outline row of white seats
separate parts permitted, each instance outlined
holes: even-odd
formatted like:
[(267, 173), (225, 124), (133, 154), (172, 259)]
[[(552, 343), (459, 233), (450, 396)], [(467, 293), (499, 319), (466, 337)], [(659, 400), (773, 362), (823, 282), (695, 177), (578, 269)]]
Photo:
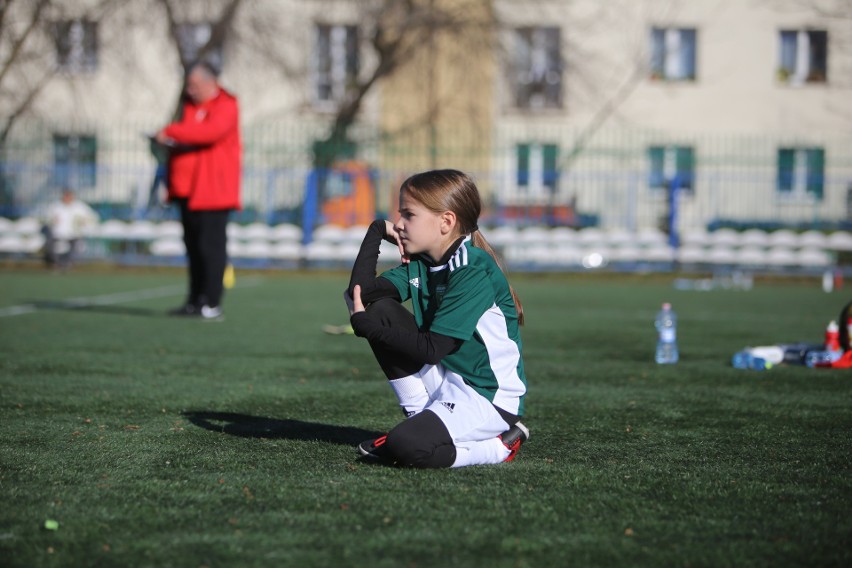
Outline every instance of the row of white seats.
[(518, 266), (530, 265), (537, 266), (578, 266), (595, 267), (618, 263), (628, 264), (645, 263), (672, 263), (676, 261), (684, 265), (705, 265), (716, 266), (733, 265), (745, 267), (829, 267), (835, 264), (835, 256), (824, 249), (810, 247), (798, 249), (786, 247), (774, 247), (770, 248), (752, 247), (735, 248), (721, 245), (710, 247), (688, 245), (675, 249), (666, 245), (643, 247), (632, 245), (617, 247), (597, 246), (533, 245), (514, 244), (503, 248), (503, 256), (508, 264)]
[[(604, 230), (592, 227), (577, 230), (565, 227), (549, 228), (537, 227), (517, 228), (505, 226), (482, 230), (485, 237), (493, 246), (502, 247), (516, 244), (537, 245), (587, 245), (610, 246), (636, 245), (650, 248), (668, 245), (668, 236), (658, 229), (644, 229), (634, 232), (623, 230)], [(683, 246), (730, 246), (736, 248), (758, 246), (768, 248), (780, 246), (792, 248), (820, 248), (837, 251), (852, 250), (852, 231), (838, 231), (828, 234), (813, 230), (798, 233), (788, 230), (781, 230), (770, 232), (755, 229), (739, 232), (728, 229), (720, 229), (714, 232), (698, 231), (688, 231), (680, 238)], [(328, 225), (316, 228), (312, 236), (313, 241), (342, 244), (360, 244), (366, 231), (366, 227), (345, 228)], [(244, 239), (253, 238), (272, 238), (263, 234), (263, 229), (247, 227), (240, 233), (235, 233)]]
[(749, 229), (741, 232), (724, 228), (711, 232), (700, 230), (687, 231), (681, 236), (681, 245), (749, 247), (758, 247), (821, 248), (835, 250), (852, 250), (852, 232), (846, 231), (835, 231), (829, 234), (814, 230), (810, 230), (799, 233), (785, 229), (781, 229), (771, 232), (758, 229)]
[(25, 235), (15, 234), (4, 234), (0, 236), (0, 254), (35, 254), (40, 251), (45, 244), (46, 238), (40, 234)]
[[(585, 248), (570, 246), (534, 246), (516, 244), (503, 248), (503, 259), (511, 266), (522, 267), (527, 266), (600, 267), (612, 264), (625, 264), (648, 263), (663, 264), (677, 262), (687, 265), (737, 266), (757, 268), (810, 267), (830, 267), (834, 262), (833, 255), (821, 249), (810, 248), (798, 249), (779, 247), (768, 249), (749, 247), (738, 249), (720, 246), (708, 248), (687, 246), (676, 249), (663, 245), (650, 247), (626, 246), (616, 248), (595, 246)], [(271, 259), (353, 262), (360, 248), (354, 243), (338, 244), (316, 241), (308, 245), (285, 243), (274, 244), (263, 241), (244, 242), (232, 241), (227, 245), (230, 258)], [(180, 256), (184, 254), (183, 242), (172, 239), (164, 239), (151, 244), (151, 253), (156, 256)], [(388, 243), (383, 243), (379, 260), (391, 263), (399, 262), (399, 255), (396, 247)]]
[[(714, 232), (692, 231), (683, 234), (681, 247), (674, 252), (667, 244), (667, 238), (661, 231), (650, 229), (633, 233), (615, 230), (530, 227), (526, 228), (500, 227), (483, 231), (490, 243), (503, 252), (509, 262), (572, 264), (594, 252), (613, 262), (669, 262), (675, 259), (683, 263), (748, 264), (759, 266), (802, 265), (829, 265), (834, 261), (832, 252), (852, 250), (852, 232), (837, 231), (828, 235), (815, 231), (796, 233), (786, 230), (768, 232), (755, 229), (740, 232), (722, 228)], [(300, 227), (287, 223), (272, 226), (257, 222), (244, 226), (228, 223), (229, 247), (232, 256), (252, 258), (322, 258), (346, 260), (355, 257), (367, 227), (343, 228), (329, 225), (318, 227), (313, 234), (313, 242), (307, 247), (301, 246), (302, 232)], [(152, 254), (161, 255), (160, 251), (174, 251), (182, 236), (182, 226), (174, 220), (155, 223), (148, 221), (127, 222), (108, 220), (90, 229), (86, 236), (95, 239), (152, 242)], [(0, 253), (36, 253), (44, 244), (39, 222), (31, 217), (16, 221), (0, 218)]]
[[(484, 232), (488, 241), (497, 246), (520, 243), (535, 244), (571, 244), (611, 246), (634, 245), (652, 247), (668, 244), (668, 236), (658, 229), (645, 229), (634, 232), (619, 229), (607, 230), (592, 227), (576, 230), (565, 228), (546, 229), (537, 227), (518, 229), (502, 227)], [(793, 248), (820, 248), (832, 250), (852, 250), (852, 231), (836, 231), (828, 234), (813, 230), (798, 233), (788, 230), (779, 230), (770, 232), (754, 229), (738, 232), (731, 229), (720, 229), (712, 232), (700, 230), (685, 231), (680, 237), (681, 246), (728, 246), (736, 248), (747, 247), (761, 247), (770, 248), (778, 246)]]
[[(658, 229), (648, 228), (633, 232), (622, 229), (605, 230), (595, 227), (576, 229), (565, 227), (548, 228), (540, 227), (517, 228), (509, 226), (482, 229), (485, 237), (493, 246), (502, 247), (516, 244), (539, 245), (589, 245), (610, 246), (637, 245), (643, 247), (654, 247), (668, 245), (668, 236)], [(715, 246), (748, 247), (758, 246), (768, 248), (780, 246), (792, 248), (820, 248), (838, 251), (852, 250), (852, 231), (836, 231), (829, 234), (813, 230), (798, 233), (783, 229), (769, 232), (758, 229), (752, 229), (740, 232), (729, 229), (720, 229), (712, 232), (701, 230), (686, 231), (681, 237), (681, 244), (685, 246), (695, 245), (709, 247)], [(324, 225), (314, 231), (313, 239), (318, 241), (342, 243), (360, 243), (366, 230), (364, 227), (343, 228)]]
[[(611, 246), (632, 245), (651, 247), (668, 244), (668, 238), (661, 230), (650, 228), (632, 232), (621, 229), (605, 230), (595, 227), (576, 229), (565, 227), (550, 228), (538, 227), (519, 228), (506, 226), (482, 230), (491, 245), (499, 247), (520, 243), (532, 245), (547, 244), (559, 245), (572, 244)], [(820, 248), (837, 251), (852, 251), (852, 231), (835, 231), (829, 234), (813, 230), (798, 233), (784, 229), (773, 231), (750, 229), (741, 232), (724, 228), (715, 231), (695, 230), (685, 231), (681, 236), (682, 246), (704, 246), (759, 247)], [(86, 237), (107, 239), (151, 241), (160, 238), (182, 236), (182, 227), (178, 221), (165, 221), (157, 223), (145, 220), (131, 221), (108, 220), (86, 230)], [(273, 226), (258, 222), (242, 225), (231, 222), (227, 228), (229, 238), (248, 241), (261, 240), (302, 242), (302, 229), (294, 224), (284, 223)], [(312, 241), (341, 244), (356, 244), (362, 241), (367, 228), (358, 226), (346, 228), (330, 225), (316, 227), (312, 235)], [(13, 221), (0, 217), (0, 235), (34, 235), (41, 231), (41, 222), (30, 216)]]
[[(638, 264), (643, 263), (664, 264), (676, 261), (684, 265), (731, 266), (758, 268), (779, 268), (788, 267), (819, 268), (833, 266), (835, 260), (832, 254), (822, 249), (814, 248), (793, 249), (786, 247), (744, 247), (737, 249), (725, 246), (703, 247), (686, 245), (676, 250), (664, 245), (647, 247), (633, 246), (612, 247), (596, 246), (537, 245), (515, 244), (503, 248), (503, 259), (512, 267), (580, 267), (595, 268), (613, 264)], [(228, 253), (231, 258), (240, 259), (292, 260), (353, 262), (360, 246), (354, 243), (333, 243), (318, 241), (305, 245), (290, 241), (272, 242), (261, 240), (249, 241), (229, 240)], [(5, 235), (0, 238), (0, 254), (36, 254), (44, 245), (44, 237), (40, 235), (25, 236)], [(150, 253), (157, 257), (184, 257), (185, 249), (181, 239), (172, 237), (156, 239), (150, 245)], [(398, 249), (389, 243), (383, 243), (380, 258), (381, 262), (396, 263), (399, 259)]]
[[(264, 240), (243, 241), (237, 240), (229, 240), (227, 247), (229, 258), (284, 260), (332, 261), (353, 262), (359, 252), (360, 244), (350, 243), (340, 244), (318, 241), (305, 245), (290, 241), (271, 242)], [(185, 255), (185, 248), (182, 240), (171, 238), (163, 238), (152, 242), (149, 249), (152, 255), (162, 257), (179, 257)], [(380, 262), (397, 263), (400, 259), (397, 247), (389, 243), (382, 243), (380, 251)]]
[[(129, 240), (148, 241), (160, 238), (181, 237), (183, 233), (182, 225), (177, 221), (168, 220), (156, 223), (148, 220), (139, 220), (128, 222), (112, 219), (84, 229), (84, 237), (118, 240)], [(296, 225), (287, 223), (271, 226), (261, 223), (252, 223), (245, 226), (230, 222), (227, 227), (228, 237), (234, 239), (267, 239), (271, 241), (300, 241), (302, 237), (302, 229)], [(0, 217), (0, 235), (13, 235), (26, 236), (40, 234), (43, 222), (33, 217), (26, 217), (13, 221)], [(360, 236), (363, 237), (363, 229)]]

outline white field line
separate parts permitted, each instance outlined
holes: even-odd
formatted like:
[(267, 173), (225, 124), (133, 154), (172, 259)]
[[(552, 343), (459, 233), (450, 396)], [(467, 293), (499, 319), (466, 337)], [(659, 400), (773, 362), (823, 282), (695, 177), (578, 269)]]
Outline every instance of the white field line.
[[(156, 298), (181, 295), (186, 293), (186, 285), (173, 285), (162, 287), (115, 293), (97, 296), (72, 298), (50, 302), (54, 305), (59, 305), (69, 308), (82, 308), (90, 306), (103, 306)], [(27, 314), (37, 311), (40, 307), (36, 304), (21, 304), (0, 309), (0, 317), (8, 317)], [(258, 278), (245, 278), (238, 281), (237, 288), (251, 287), (259, 284), (262, 280)]]

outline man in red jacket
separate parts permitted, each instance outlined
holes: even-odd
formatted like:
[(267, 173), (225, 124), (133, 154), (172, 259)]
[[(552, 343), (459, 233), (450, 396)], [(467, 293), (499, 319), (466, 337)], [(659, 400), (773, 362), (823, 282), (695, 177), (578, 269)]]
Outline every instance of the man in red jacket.
[(237, 98), (219, 86), (214, 69), (205, 63), (198, 63), (191, 68), (187, 76), (181, 117), (161, 130), (156, 136), (157, 141), (170, 148), (168, 175), (168, 189), (170, 201), (176, 202), (180, 208), (188, 261), (189, 293), (185, 304), (171, 313), (175, 315), (201, 316), (206, 319), (222, 319), (223, 276), (227, 263), (227, 240), (226, 229), (230, 211), (240, 207), (241, 145)]

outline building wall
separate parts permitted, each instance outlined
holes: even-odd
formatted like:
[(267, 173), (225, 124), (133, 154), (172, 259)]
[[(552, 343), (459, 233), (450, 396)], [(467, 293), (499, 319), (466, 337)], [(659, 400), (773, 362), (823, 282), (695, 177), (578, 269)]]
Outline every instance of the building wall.
[[(500, 2), (500, 11), (509, 26), (558, 25), (563, 31), (565, 93), (562, 108), (533, 111), (512, 109), (506, 78), (498, 82), (503, 105), (497, 119), (495, 153), (504, 155), (503, 193), (510, 197), (523, 193), (513, 182), (512, 155), (517, 144), (535, 141), (559, 145), (563, 171), (555, 200), (560, 203), (575, 199), (579, 207), (601, 212), (604, 223), (624, 224), (626, 216), (643, 225), (653, 225), (666, 208), (666, 194), (647, 187), (647, 148), (651, 145), (688, 145), (694, 149), (698, 168), (695, 194), (682, 197), (681, 223), (688, 226), (704, 224), (715, 218), (748, 217), (755, 219), (831, 218), (846, 217), (847, 189), (852, 179), (848, 147), (852, 113), (845, 101), (852, 100), (849, 70), (852, 65), (852, 38), (847, 19), (819, 16), (802, 2), (749, 0), (661, 0), (617, 1), (609, 2)], [(778, 81), (779, 31), (783, 29), (824, 29), (828, 31), (828, 82), (793, 86)], [(826, 157), (825, 195), (821, 201), (777, 195), (775, 170), (778, 148), (786, 146), (823, 147)], [(697, 37), (695, 81), (664, 81), (651, 79), (646, 69), (650, 56), (650, 31), (652, 27), (695, 28)], [(568, 159), (580, 139), (583, 151)]]
[[(468, 21), (459, 31), (437, 33), (415, 57), (371, 91), (353, 130), (361, 156), (380, 170), (381, 205), (386, 207), (400, 179), (413, 171), (434, 167), (456, 167), (475, 173), (491, 204), (544, 200), (550, 204), (572, 203), (599, 216), (603, 224), (636, 228), (655, 225), (666, 208), (666, 193), (648, 186), (648, 147), (676, 145), (692, 147), (696, 162), (695, 191), (682, 197), (681, 223), (689, 227), (732, 216), (760, 219), (845, 218), (847, 191), (852, 181), (852, 109), (852, 36), (847, 20), (819, 15), (801, 0), (494, 0), (431, 0), (436, 7), (458, 9)], [(43, 166), (29, 178), (24, 192), (36, 201), (49, 184), (50, 132), (97, 134), (100, 174), (92, 197), (137, 200), (145, 193), (155, 165), (143, 134), (159, 128), (173, 114), (183, 75), (158, 1), (134, 0), (101, 14), (98, 70), (75, 75), (59, 72), (23, 119), (6, 158)], [(246, 156), (245, 190), (248, 203), (264, 207), (297, 206), (304, 179), (312, 164), (311, 145), (323, 137), (334, 114), (314, 103), (311, 85), (315, 24), (355, 24), (361, 28), (361, 71), (364, 75), (377, 63), (368, 38), (380, 15), (373, 10), (381, 3), (350, 0), (246, 0), (226, 55), (221, 82), (240, 97)], [(547, 25), (561, 30), (562, 94), (557, 108), (519, 109), (514, 105), (508, 63), (515, 55), (514, 28)], [(793, 86), (778, 80), (779, 31), (783, 29), (819, 29), (828, 31), (828, 82)], [(697, 30), (695, 81), (660, 81), (649, 77), (650, 31), (654, 26)], [(825, 150), (826, 178), (823, 200), (778, 195), (775, 184), (779, 147), (819, 147)], [(551, 193), (532, 199), (518, 185), (518, 146), (533, 144), (559, 147), (559, 183)], [(69, 0), (49, 18), (74, 17), (98, 2)], [(54, 49), (48, 37), (41, 40), (46, 53)]]

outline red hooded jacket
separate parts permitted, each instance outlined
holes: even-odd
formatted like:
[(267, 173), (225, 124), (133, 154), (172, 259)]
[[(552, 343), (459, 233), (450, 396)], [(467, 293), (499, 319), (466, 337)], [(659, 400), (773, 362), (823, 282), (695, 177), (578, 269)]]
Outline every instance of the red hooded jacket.
[(188, 100), (184, 104), (182, 115), (179, 121), (170, 124), (164, 130), (165, 135), (174, 141), (175, 146), (170, 152), (168, 179), (169, 199), (187, 198), (189, 210), (217, 210), (241, 208), (240, 196), (241, 158), (242, 149), (239, 128), (238, 103), (234, 96), (220, 88), (218, 95), (202, 104), (196, 104)]

